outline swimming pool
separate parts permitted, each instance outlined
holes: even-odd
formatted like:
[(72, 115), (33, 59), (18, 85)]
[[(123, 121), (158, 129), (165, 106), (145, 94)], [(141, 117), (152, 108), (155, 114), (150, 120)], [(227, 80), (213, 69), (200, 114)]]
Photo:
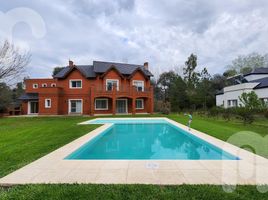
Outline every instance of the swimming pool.
[(95, 119), (83, 124), (100, 124), (111, 123), (112, 125), (107, 129), (83, 145), (65, 158), (65, 159), (94, 160), (127, 160), (205, 160), (238, 160), (238, 158), (211, 144), (176, 126), (164, 119), (152, 119), (148, 120), (142, 119), (114, 119)]

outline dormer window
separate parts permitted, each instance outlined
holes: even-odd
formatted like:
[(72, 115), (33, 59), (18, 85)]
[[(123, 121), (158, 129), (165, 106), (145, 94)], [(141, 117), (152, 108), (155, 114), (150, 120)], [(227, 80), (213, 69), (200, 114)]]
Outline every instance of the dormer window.
[(36, 89), (38, 88), (38, 84), (34, 83), (36, 84), (33, 84), (33, 88)]
[(42, 87), (47, 87), (47, 85), (48, 84), (44, 83), (43, 82)]
[(82, 80), (70, 80), (69, 84), (69, 88), (74, 89), (79, 88), (77, 89), (82, 88)]

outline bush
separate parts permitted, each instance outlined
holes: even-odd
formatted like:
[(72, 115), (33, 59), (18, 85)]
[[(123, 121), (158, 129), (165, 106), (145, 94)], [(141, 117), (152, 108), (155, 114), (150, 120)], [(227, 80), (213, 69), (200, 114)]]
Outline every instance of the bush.
[(264, 113), (264, 117), (268, 119), (268, 111), (267, 109)]
[(223, 109), (224, 108), (218, 107), (213, 107), (207, 111), (209, 112), (207, 113), (208, 117), (218, 117), (221, 113)]
[(245, 124), (249, 124), (253, 123), (254, 119), (254, 116), (252, 110), (249, 109), (245, 107), (237, 107), (239, 108), (235, 108), (235, 111), (237, 115), (241, 118), (244, 123)]
[(163, 113), (161, 114), (166, 114), (166, 115), (170, 113), (170, 107), (171, 107), (169, 102), (160, 101), (156, 101), (155, 104), (155, 111), (158, 112)]
[(233, 113), (233, 109), (231, 108), (225, 108), (227, 109), (223, 109), (222, 112), (222, 116), (225, 120), (230, 121), (231, 117)]
[(167, 115), (170, 113), (170, 103), (168, 102), (163, 102), (161, 109), (161, 113)]

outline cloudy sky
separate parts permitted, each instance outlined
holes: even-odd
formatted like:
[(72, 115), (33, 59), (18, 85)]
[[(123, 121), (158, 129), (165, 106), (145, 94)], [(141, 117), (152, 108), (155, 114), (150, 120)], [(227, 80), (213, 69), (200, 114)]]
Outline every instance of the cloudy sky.
[(199, 70), (206, 66), (211, 74), (223, 72), (226, 66), (233, 59), (240, 55), (256, 52), (263, 54), (268, 52), (268, 0), (195, 0), (98, 0), (79, 0), (28, 1), (14, 0), (10, 1), (0, 0), (0, 40), (9, 39), (22, 48), (30, 50), (32, 55), (31, 62), (27, 69), (27, 74), (32, 77), (46, 77), (51, 75), (53, 67), (66, 65), (69, 58), (77, 64), (91, 64), (93, 60), (115, 61), (142, 64), (147, 61), (152, 72), (157, 75), (162, 72), (171, 69), (176, 69), (183, 65), (188, 56), (192, 53), (197, 54)]

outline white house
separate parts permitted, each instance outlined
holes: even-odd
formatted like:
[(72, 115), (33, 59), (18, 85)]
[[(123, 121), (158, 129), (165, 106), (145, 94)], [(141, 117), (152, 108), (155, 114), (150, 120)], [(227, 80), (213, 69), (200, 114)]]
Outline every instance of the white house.
[(236, 84), (229, 86), (225, 87), (220, 91), (216, 94), (216, 105), (225, 107), (225, 108), (238, 106), (238, 105), (242, 104), (239, 99), (239, 95), (240, 97), (243, 92), (249, 92), (253, 91), (257, 94), (259, 98), (266, 102), (268, 102), (268, 68), (259, 68), (254, 70), (250, 73), (243, 75), (239, 75), (232, 78), (235, 80)]

